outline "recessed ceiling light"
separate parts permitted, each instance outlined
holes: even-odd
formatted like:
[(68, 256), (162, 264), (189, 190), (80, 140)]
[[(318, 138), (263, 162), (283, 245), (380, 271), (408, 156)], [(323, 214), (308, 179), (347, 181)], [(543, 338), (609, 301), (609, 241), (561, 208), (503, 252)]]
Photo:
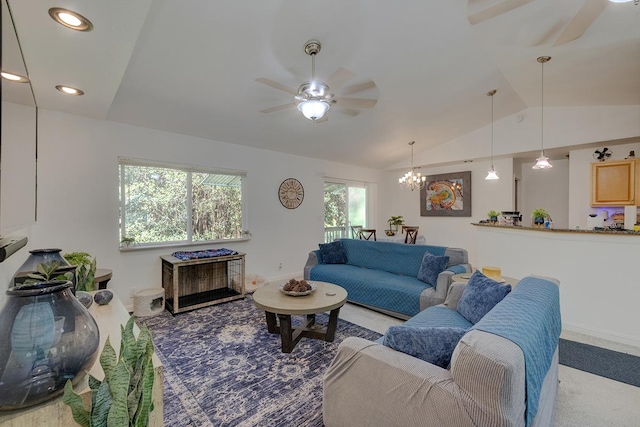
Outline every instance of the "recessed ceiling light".
[(56, 85), (56, 89), (66, 94), (70, 95), (79, 96), (84, 95), (84, 93), (82, 90), (68, 86), (60, 85)]
[(29, 79), (28, 78), (21, 75), (16, 74), (3, 71), (0, 74), (4, 79), (14, 82), (19, 83), (25, 83), (29, 81)]
[(51, 17), (57, 22), (65, 27), (79, 31), (91, 31), (93, 27), (92, 23), (88, 19), (81, 15), (75, 12), (62, 8), (51, 8), (48, 12)]

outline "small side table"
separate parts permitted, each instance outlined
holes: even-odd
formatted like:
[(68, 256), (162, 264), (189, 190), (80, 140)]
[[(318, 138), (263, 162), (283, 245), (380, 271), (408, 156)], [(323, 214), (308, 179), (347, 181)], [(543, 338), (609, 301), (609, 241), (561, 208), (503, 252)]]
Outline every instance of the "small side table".
[[(462, 274), (457, 274), (452, 276), (451, 278), (452, 282), (464, 283), (465, 285), (469, 280), (470, 278), (473, 273), (460, 273)], [(517, 285), (520, 280), (515, 278), (504, 276), (502, 276), (502, 281), (505, 283), (510, 284), (513, 288)]]
[(94, 284), (97, 285), (97, 289), (106, 289), (108, 283), (112, 277), (112, 269), (96, 269), (94, 280)]

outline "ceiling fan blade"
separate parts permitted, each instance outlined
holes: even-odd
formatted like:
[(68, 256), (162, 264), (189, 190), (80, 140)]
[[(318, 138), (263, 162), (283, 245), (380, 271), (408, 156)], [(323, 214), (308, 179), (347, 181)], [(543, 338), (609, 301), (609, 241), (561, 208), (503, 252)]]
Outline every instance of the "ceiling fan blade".
[(608, 0), (587, 0), (586, 2), (580, 10), (569, 23), (564, 30), (556, 40), (553, 46), (558, 46), (572, 41), (582, 36), (582, 35), (591, 25), (607, 6)]
[(352, 98), (348, 98), (336, 97), (334, 99), (338, 105), (346, 107), (363, 108), (374, 108), (378, 100), (372, 99)]
[(278, 106), (272, 107), (262, 110), (259, 111), (262, 113), (269, 113), (285, 109), (296, 106), (296, 103), (288, 103), (290, 104), (286, 104)]
[(468, 15), (468, 19), (471, 24), (474, 25), (484, 21), (495, 17), (527, 4), (534, 0), (506, 0), (493, 6), (475, 13)]
[(367, 82), (350, 86), (346, 88), (342, 92), (342, 94), (346, 95), (350, 95), (370, 89), (376, 87), (375, 83), (373, 81), (369, 81)]
[(327, 84), (332, 91), (335, 91), (342, 87), (344, 84), (355, 77), (355, 73), (345, 68), (340, 68), (334, 72), (328, 80)]
[(336, 104), (336, 106), (340, 107), (339, 111), (343, 114), (354, 117), (360, 114), (360, 111), (356, 109), (348, 107), (342, 106), (340, 104)]
[(320, 123), (328, 121), (328, 118), (326, 114), (325, 116), (324, 116), (320, 119), (314, 121), (314, 123)]
[(287, 86), (266, 78), (259, 78), (254, 81), (270, 86), (279, 90), (280, 90), (284, 91), (293, 95), (297, 95), (298, 91), (295, 89), (291, 88)]

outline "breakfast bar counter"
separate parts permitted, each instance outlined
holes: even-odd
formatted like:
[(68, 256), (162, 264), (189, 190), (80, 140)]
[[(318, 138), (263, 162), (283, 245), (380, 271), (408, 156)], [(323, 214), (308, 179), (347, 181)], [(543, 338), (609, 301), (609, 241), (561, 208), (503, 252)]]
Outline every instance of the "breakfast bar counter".
[(559, 233), (572, 233), (589, 234), (622, 235), (633, 235), (640, 236), (640, 231), (621, 229), (602, 228), (598, 229), (588, 229), (584, 228), (572, 229), (568, 229), (536, 227), (516, 226), (496, 225), (488, 223), (472, 223), (474, 226), (494, 228), (504, 230), (526, 230), (538, 232)]

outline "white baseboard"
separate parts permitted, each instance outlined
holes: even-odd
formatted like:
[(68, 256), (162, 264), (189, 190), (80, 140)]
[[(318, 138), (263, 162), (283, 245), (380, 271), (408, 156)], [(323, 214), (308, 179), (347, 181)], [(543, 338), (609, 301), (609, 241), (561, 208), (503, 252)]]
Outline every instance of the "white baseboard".
[(563, 323), (562, 338), (564, 338), (613, 350), (625, 352), (631, 354), (640, 355), (640, 340), (634, 337), (613, 333), (606, 331), (583, 327), (579, 325)]

